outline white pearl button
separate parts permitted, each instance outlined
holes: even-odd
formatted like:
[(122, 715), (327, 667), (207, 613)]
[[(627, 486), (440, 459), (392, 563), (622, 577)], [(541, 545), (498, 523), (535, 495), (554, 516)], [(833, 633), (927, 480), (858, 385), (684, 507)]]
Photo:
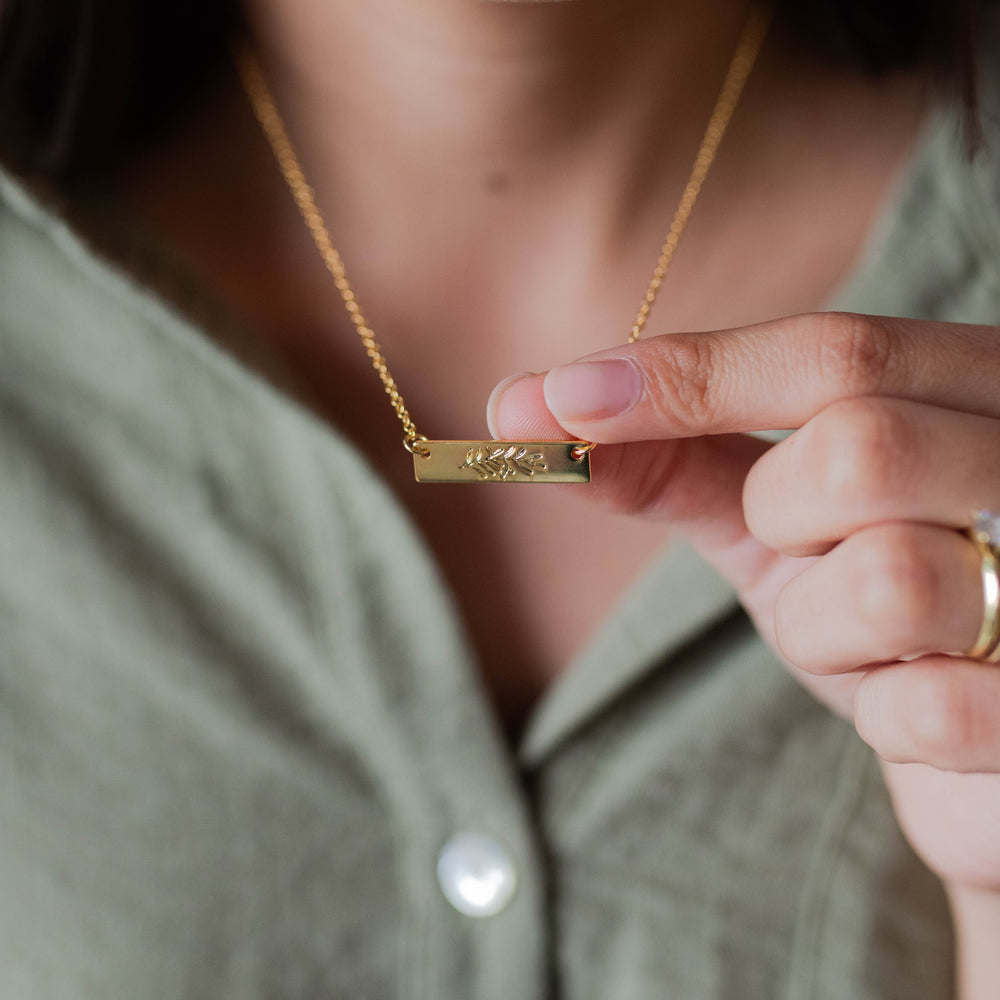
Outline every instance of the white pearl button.
[(466, 831), (457, 833), (450, 838), (440, 852), (437, 865), (437, 877), (442, 892), (452, 906), (465, 915), (476, 917), (489, 917), (503, 910), (514, 894), (517, 878), (515, 865), (508, 851), (496, 837), (480, 832)]

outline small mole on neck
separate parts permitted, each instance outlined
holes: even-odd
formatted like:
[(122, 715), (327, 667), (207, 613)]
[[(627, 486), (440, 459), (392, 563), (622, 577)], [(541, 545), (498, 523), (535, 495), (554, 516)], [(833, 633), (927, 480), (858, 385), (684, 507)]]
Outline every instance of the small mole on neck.
[(510, 175), (502, 171), (491, 171), (486, 175), (485, 182), (486, 189), (491, 193), (503, 193), (509, 188), (510, 182)]

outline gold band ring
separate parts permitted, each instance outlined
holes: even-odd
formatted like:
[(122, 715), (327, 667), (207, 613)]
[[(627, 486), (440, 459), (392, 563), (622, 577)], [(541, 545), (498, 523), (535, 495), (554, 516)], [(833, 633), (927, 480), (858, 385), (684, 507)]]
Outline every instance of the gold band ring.
[(991, 663), (1000, 662), (1000, 515), (984, 510), (974, 512), (971, 526), (966, 532), (979, 551), (983, 598), (983, 614), (979, 633), (974, 643), (963, 655), (969, 658)]

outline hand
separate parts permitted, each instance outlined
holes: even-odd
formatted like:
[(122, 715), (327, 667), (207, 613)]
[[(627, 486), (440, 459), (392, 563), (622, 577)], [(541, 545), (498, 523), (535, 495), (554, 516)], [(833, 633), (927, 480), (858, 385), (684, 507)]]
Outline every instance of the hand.
[[(978, 634), (984, 605), (976, 547), (960, 533), (977, 507), (1000, 508), (1000, 329), (828, 313), (793, 317), (739, 330), (658, 337), (596, 354), (548, 373), (501, 383), (490, 402), (490, 427), (497, 437), (521, 440), (574, 437), (598, 442), (591, 488), (567, 487), (618, 509), (666, 519), (735, 585), (756, 626), (793, 672), (823, 700), (854, 720), (860, 734), (881, 755), (900, 822), (918, 852), (949, 886), (1000, 893), (1000, 668), (940, 652), (969, 649)], [(796, 427), (798, 431), (773, 447), (741, 432)]]

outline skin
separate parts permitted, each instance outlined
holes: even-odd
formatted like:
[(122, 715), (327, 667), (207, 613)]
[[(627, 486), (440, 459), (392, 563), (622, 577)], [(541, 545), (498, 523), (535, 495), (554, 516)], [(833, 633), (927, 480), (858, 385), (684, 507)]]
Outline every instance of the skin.
[[(975, 506), (997, 506), (1000, 485), (990, 471), (1000, 432), (990, 365), (1000, 363), (993, 329), (814, 314), (849, 271), (916, 136), (927, 104), (922, 80), (904, 75), (875, 82), (820, 62), (775, 31), (745, 95), (643, 341), (631, 348), (607, 346), (624, 340), (740, 28), (743, 4), (728, 1), (488, 3), (471, 0), (251, 0), (246, 11), (273, 88), (339, 250), (421, 430), (433, 437), (473, 437), (482, 432), (483, 402), (506, 372), (552, 371), (506, 380), (489, 401), (489, 427), (505, 438), (579, 436), (599, 441), (592, 489), (428, 488), (412, 484), (398, 429), (236, 86), (225, 83), (176, 131), (123, 167), (115, 182), (123, 198), (190, 255), (209, 283), (255, 338), (295, 372), (301, 400), (350, 435), (385, 476), (426, 536), (468, 624), (499, 614), (516, 630), (517, 661), (479, 645), (483, 679), (513, 740), (530, 709), (669, 535), (684, 535), (737, 587), (762, 636), (816, 695), (850, 718), (882, 757), (903, 828), (954, 899), (962, 954), (962, 999), (984, 999), (1000, 978), (988, 943), (1000, 920), (1000, 670), (925, 651), (967, 648), (976, 634), (982, 602), (974, 548), (957, 533)], [(802, 429), (771, 449), (740, 432), (776, 426)], [(478, 557), (484, 536), (494, 541), (488, 571)], [(601, 538), (599, 574), (589, 538)]]

